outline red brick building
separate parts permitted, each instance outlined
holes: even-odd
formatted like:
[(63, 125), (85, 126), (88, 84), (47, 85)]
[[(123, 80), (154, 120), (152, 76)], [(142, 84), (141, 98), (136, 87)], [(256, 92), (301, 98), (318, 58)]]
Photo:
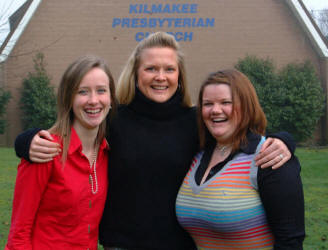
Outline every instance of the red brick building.
[[(159, 30), (171, 32), (181, 44), (185, 54), (188, 79), (193, 98), (195, 102), (200, 84), (209, 72), (234, 66), (238, 60), (249, 54), (262, 58), (272, 58), (278, 68), (292, 62), (302, 62), (309, 59), (316, 68), (326, 95), (328, 83), (328, 53), (327, 44), (300, 0), (233, 0), (200, 0), (188, 1), (174, 0), (157, 1), (97, 0), (93, 1), (85, 0), (55, 0), (29, 0), (15, 17), (16, 28), (11, 31), (7, 39), (0, 49), (0, 85), (11, 92), (13, 96), (8, 106), (7, 119), (9, 123), (6, 134), (0, 136), (0, 145), (12, 145), (17, 134), (21, 132), (20, 113), (18, 105), (20, 96), (19, 91), (22, 85), (22, 80), (28, 73), (33, 71), (33, 59), (36, 53), (40, 51), (45, 55), (46, 69), (56, 87), (59, 83), (60, 77), (70, 62), (79, 56), (85, 54), (96, 54), (107, 60), (116, 80), (126, 60), (139, 40), (148, 34)], [(326, 109), (325, 114), (318, 125), (317, 139), (327, 141), (328, 114)]]

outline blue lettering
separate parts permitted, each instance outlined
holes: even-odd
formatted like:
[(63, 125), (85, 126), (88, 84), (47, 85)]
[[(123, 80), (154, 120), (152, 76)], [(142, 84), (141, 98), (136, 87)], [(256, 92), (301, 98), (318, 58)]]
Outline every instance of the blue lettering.
[(119, 25), (120, 25), (121, 21), (121, 19), (119, 18), (113, 18), (112, 27), (114, 28)]
[(190, 5), (186, 4), (183, 4), (181, 10), (182, 13), (188, 13), (188, 6)]
[(129, 10), (129, 14), (133, 13), (137, 13), (137, 5), (131, 5), (130, 3)]
[(197, 23), (197, 27), (205, 27), (204, 24), (203, 18), (199, 18)]
[[(175, 32), (177, 33), (171, 32), (166, 32), (169, 34), (173, 36), (174, 36), (175, 40), (178, 41), (192, 41), (193, 39), (193, 32)], [(137, 32), (135, 35), (135, 39), (138, 43), (139, 42), (150, 35), (150, 32)]]
[(126, 26), (128, 29), (129, 27), (129, 20), (131, 19), (127, 18), (123, 18), (122, 21), (122, 26), (120, 27), (124, 28)]
[(167, 19), (160, 19), (159, 17), (158, 21), (159, 23), (159, 27), (163, 27), (163, 25), (166, 20)]
[(193, 32), (189, 32), (189, 35), (186, 31), (184, 34), (184, 41), (187, 41), (189, 38), (189, 41), (192, 41), (193, 39)]
[(196, 18), (192, 18), (192, 27), (197, 27), (196, 24), (197, 19)]
[(213, 18), (209, 19), (211, 18), (206, 18), (206, 27), (210, 27), (208, 26), (213, 27), (214, 27), (215, 19)]
[(183, 27), (191, 27), (191, 19), (189, 18), (184, 18), (183, 21)]
[(185, 33), (181, 32), (175, 32), (177, 33), (170, 32), (166, 32), (174, 36), (177, 42), (178, 41), (192, 41), (193, 39), (193, 32), (183, 32)]
[(137, 34), (136, 32), (135, 39), (135, 40), (139, 42), (145, 38), (143, 37), (145, 37), (143, 32), (138, 32)]
[(172, 13), (180, 13), (180, 4), (172, 4)]
[(143, 28), (147, 27), (147, 18), (141, 18), (140, 21), (140, 27)]
[(152, 13), (161, 13), (162, 11), (162, 4), (158, 4), (158, 5), (153, 4), (152, 7)]
[(190, 7), (190, 13), (197, 13), (197, 6), (199, 5), (195, 4), (191, 4)]
[(177, 14), (184, 13), (197, 13), (198, 11), (198, 4), (150, 4), (130, 4), (129, 7), (129, 14), (139, 14), (144, 13), (148, 14), (155, 13), (166, 13), (170, 14), (177, 13)]
[(181, 32), (177, 32), (175, 35), (176, 42), (177, 40), (178, 42), (182, 40), (183, 38), (183, 33)]
[(171, 13), (170, 6), (169, 4), (166, 4), (164, 8), (162, 13)]
[(148, 9), (148, 5), (146, 4), (144, 4), (144, 9), (143, 13), (151, 14), (150, 13), (152, 12)]
[(136, 32), (135, 40), (139, 42), (150, 35), (150, 33), (148, 32), (142, 33), (144, 32), (138, 32), (137, 34)]
[(172, 27), (172, 21), (174, 21), (174, 19), (172, 18), (167, 18), (168, 23), (168, 27)]
[(175, 27), (183, 27), (182, 24), (182, 19), (180, 18), (176, 18), (175, 21)]
[(149, 18), (149, 22), (148, 27), (152, 28), (156, 27), (156, 18)]
[(138, 26), (138, 20), (140, 20), (136, 18), (132, 18), (131, 21), (131, 28), (137, 28)]

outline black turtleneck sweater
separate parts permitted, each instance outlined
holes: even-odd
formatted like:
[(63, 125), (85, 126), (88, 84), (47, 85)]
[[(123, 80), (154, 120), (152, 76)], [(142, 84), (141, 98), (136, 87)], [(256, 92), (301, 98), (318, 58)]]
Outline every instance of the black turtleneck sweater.
[(108, 139), (111, 149), (109, 159), (109, 169), (108, 173), (109, 181), (108, 197), (100, 227), (100, 243), (105, 246), (133, 249), (166, 249), (174, 250), (193, 249), (194, 245), (190, 236), (181, 228), (176, 219), (175, 210), (175, 202), (178, 190), (186, 173), (189, 168), (191, 160), (198, 148), (198, 142), (195, 109), (182, 107), (182, 99), (180, 94), (176, 94), (168, 101), (164, 103), (156, 103), (144, 97), (138, 90), (133, 101), (130, 105), (120, 107), (116, 116), (111, 122)]

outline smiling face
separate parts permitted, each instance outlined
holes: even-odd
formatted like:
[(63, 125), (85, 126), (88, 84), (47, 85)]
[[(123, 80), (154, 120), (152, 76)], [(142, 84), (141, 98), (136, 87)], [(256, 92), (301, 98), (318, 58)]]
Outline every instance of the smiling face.
[(215, 138), (218, 143), (224, 144), (231, 141), (231, 137), (237, 127), (237, 122), (236, 115), (233, 114), (233, 106), (231, 90), (230, 86), (226, 84), (209, 84), (204, 88), (202, 102), (202, 116), (204, 123), (211, 134)]
[(140, 58), (140, 62), (138, 70), (138, 78), (137, 78), (139, 90), (148, 98), (153, 101), (160, 103), (165, 102), (171, 98), (177, 90), (178, 86), (179, 70), (176, 51), (170, 48), (166, 47), (155, 47), (144, 49), (141, 53)]
[(73, 124), (74, 128), (94, 129), (98, 129), (99, 126), (108, 114), (110, 108), (111, 100), (110, 96), (109, 79), (105, 72), (99, 68), (92, 68), (83, 78), (78, 88), (77, 92), (74, 96), (73, 105), (74, 120)]

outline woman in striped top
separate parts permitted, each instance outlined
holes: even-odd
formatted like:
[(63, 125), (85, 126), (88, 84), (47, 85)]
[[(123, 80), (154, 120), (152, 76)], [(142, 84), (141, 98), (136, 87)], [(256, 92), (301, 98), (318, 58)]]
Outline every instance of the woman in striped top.
[(264, 135), (267, 121), (260, 105), (254, 88), (248, 78), (238, 70), (224, 70), (211, 74), (203, 84), (200, 91), (198, 102), (198, 115), (199, 129), (202, 151), (196, 155), (189, 171), (184, 180), (179, 192), (176, 203), (176, 211), (179, 223), (190, 233), (199, 249), (302, 249), (302, 243), (305, 237), (304, 218), (304, 201), (302, 185), (300, 175), (300, 165), (295, 155), (282, 167), (275, 170), (271, 168), (262, 169), (255, 166), (254, 161), (261, 145), (265, 141)]

